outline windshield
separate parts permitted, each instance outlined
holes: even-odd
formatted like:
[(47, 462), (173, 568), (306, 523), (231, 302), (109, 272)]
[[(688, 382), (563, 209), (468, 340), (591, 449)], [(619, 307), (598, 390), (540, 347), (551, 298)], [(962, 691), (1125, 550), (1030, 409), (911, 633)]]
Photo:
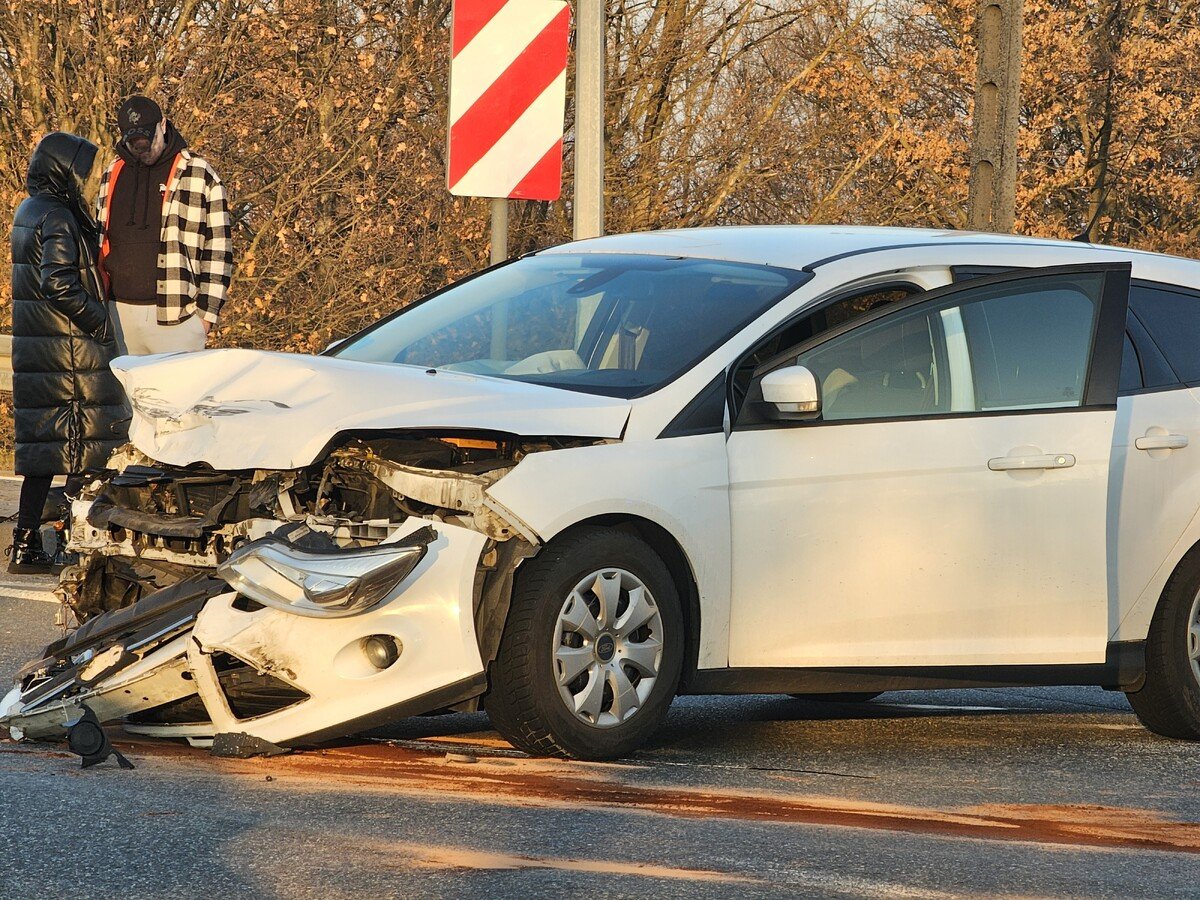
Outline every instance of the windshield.
[(357, 361), (403, 364), (512, 379), (580, 391), (630, 398), (652, 391), (684, 373), (808, 277), (804, 272), (722, 261), (615, 254), (548, 254), (524, 258), (468, 279), (407, 308), (339, 345), (330, 355)]

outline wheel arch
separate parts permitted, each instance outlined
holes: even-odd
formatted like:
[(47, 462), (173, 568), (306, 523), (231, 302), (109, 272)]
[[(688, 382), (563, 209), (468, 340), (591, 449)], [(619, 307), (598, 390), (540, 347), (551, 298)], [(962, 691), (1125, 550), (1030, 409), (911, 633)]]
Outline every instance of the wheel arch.
[(1162, 606), (1170, 582), (1175, 573), (1189, 566), (1200, 567), (1200, 511), (1187, 529), (1173, 550), (1135, 601), (1123, 614), (1109, 638), (1110, 641), (1146, 640), (1153, 622)]
[(701, 627), (701, 613), (697, 578), (691, 561), (679, 541), (663, 525), (643, 517), (626, 513), (612, 513), (595, 516), (575, 522), (555, 535), (550, 542), (586, 527), (605, 527), (625, 531), (636, 536), (654, 551), (667, 567), (680, 599), (684, 623), (685, 653), (679, 691), (683, 694), (696, 669), (699, 655)]
[(1164, 602), (1174, 576), (1178, 573), (1193, 569), (1200, 568), (1200, 539), (1197, 539), (1179, 558), (1175, 564), (1168, 572), (1165, 580), (1154, 599), (1153, 608), (1147, 618), (1147, 631), (1160, 616), (1164, 607)]

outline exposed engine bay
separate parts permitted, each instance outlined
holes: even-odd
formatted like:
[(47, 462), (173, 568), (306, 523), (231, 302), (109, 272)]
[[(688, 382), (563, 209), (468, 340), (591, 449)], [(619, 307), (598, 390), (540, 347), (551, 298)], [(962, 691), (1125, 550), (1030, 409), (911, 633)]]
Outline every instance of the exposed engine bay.
[(541, 543), (530, 527), (488, 494), (488, 489), (530, 453), (596, 443), (594, 439), (523, 438), (493, 433), (406, 432), (342, 437), (310, 466), (284, 471), (216, 471), (204, 464), (164, 466), (129, 445), (113, 455), (108, 473), (91, 480), (72, 504), (69, 550), (79, 558), (62, 572), (58, 595), (79, 625), (18, 673), (15, 687), (0, 704), (0, 722), (17, 738), (56, 739), (89, 711), (101, 722), (120, 720), (128, 731), (185, 738), (241, 753), (313, 743), (443, 707), (476, 708), (486, 688), (486, 668), (499, 645), (515, 570)]
[(122, 608), (201, 569), (215, 569), (243, 544), (269, 534), (285, 523), (302, 522), (340, 547), (370, 546), (384, 541), (414, 515), (472, 528), (499, 542), (518, 537), (537, 542), (530, 529), (486, 495), (486, 489), (528, 453), (556, 448), (554, 444), (481, 437), (417, 437), (352, 439), (328, 454), (320, 464), (289, 472), (255, 471), (228, 473), (159, 465), (128, 445), (110, 460), (116, 474), (90, 482), (72, 507), (70, 550), (80, 553), (80, 561), (63, 572), (59, 592), (79, 623), (103, 611)]

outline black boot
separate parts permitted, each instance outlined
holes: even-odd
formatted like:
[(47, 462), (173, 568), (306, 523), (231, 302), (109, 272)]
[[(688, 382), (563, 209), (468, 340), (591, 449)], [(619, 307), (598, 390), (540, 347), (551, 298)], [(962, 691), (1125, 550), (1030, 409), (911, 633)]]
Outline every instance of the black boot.
[(13, 544), (8, 549), (9, 560), (8, 572), (14, 574), (51, 574), (53, 566), (53, 558), (43, 550), (40, 532), (36, 529), (28, 529), (16, 528), (13, 534)]

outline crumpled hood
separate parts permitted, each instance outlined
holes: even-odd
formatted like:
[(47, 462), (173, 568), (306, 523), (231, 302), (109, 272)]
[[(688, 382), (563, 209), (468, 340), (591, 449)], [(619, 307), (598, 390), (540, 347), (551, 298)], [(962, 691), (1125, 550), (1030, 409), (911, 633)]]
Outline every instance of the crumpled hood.
[(205, 461), (217, 470), (298, 468), (310, 464), (337, 433), (350, 430), (439, 428), (496, 431), (528, 436), (565, 436), (615, 439), (621, 436), (631, 407), (628, 401), (495, 378), (439, 371), (434, 375), (415, 367), (241, 349), (228, 349), (141, 357), (121, 356), (111, 364), (134, 405), (129, 439), (144, 455), (173, 466)]

